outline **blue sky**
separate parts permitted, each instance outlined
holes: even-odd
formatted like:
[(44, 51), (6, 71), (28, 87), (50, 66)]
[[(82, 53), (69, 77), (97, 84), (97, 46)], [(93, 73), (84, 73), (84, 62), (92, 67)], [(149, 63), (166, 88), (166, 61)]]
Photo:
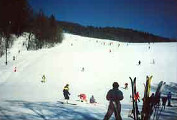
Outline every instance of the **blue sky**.
[(91, 25), (94, 26), (103, 27), (107, 26), (114, 27), (131, 28), (137, 30), (151, 33), (157, 35), (170, 38), (177, 38), (177, 0), (30, 0), (30, 5), (37, 11), (41, 9), (48, 15), (54, 14), (57, 20), (62, 21), (67, 21), (81, 24), (87, 26)]

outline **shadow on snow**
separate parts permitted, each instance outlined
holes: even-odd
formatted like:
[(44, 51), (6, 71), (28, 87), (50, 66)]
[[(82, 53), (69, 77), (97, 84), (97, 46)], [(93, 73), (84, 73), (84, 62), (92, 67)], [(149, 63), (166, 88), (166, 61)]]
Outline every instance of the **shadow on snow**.
[[(80, 120), (78, 119), (91, 120), (103, 119), (101, 118), (105, 115), (99, 113), (95, 113), (87, 110), (83, 108), (78, 106), (66, 105), (58, 103), (50, 102), (32, 102), (13, 100), (9, 100), (4, 102), (5, 103), (4, 105), (0, 104), (0, 119), (5, 120), (12, 120), (16, 119), (20, 120), (29, 119), (41, 119), (45, 120), (52, 119), (58, 119), (60, 120), (71, 119), (69, 120), (74, 119)], [(87, 114), (90, 113), (92, 114)]]

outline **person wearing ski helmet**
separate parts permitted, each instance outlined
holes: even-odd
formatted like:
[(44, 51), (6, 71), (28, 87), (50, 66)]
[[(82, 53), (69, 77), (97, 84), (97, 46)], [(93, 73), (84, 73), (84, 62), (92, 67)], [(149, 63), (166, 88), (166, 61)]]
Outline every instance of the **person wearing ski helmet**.
[(69, 89), (69, 84), (66, 84), (63, 90), (63, 93), (65, 100), (69, 100), (69, 94), (70, 96)]
[(113, 113), (114, 113), (116, 120), (122, 120), (120, 113), (121, 113), (121, 105), (120, 101), (123, 100), (124, 96), (123, 98), (123, 94), (122, 91), (119, 90), (118, 87), (119, 89), (119, 84), (116, 82), (114, 82), (112, 86), (113, 86), (113, 89), (109, 90), (106, 97), (106, 98), (109, 102), (110, 100), (109, 105), (106, 115), (104, 116), (104, 120), (108, 120), (111, 116)]

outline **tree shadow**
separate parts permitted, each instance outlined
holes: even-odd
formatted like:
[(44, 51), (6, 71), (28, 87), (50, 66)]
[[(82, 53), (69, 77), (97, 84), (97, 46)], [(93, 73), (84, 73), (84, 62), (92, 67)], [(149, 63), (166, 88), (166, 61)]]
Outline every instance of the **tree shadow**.
[(83, 107), (75, 105), (69, 105), (53, 102), (32, 102), (16, 100), (7, 100), (3, 102), (6, 104), (0, 104), (0, 119), (5, 120), (16, 120), (14, 119), (22, 120), (26, 119), (33, 120), (31, 119), (39, 120), (37, 119), (50, 120), (54, 119), (61, 120), (71, 120), (75, 119), (79, 120), (95, 120), (102, 119), (104, 115), (101, 113), (93, 113), (95, 112), (87, 109), (86, 109)]

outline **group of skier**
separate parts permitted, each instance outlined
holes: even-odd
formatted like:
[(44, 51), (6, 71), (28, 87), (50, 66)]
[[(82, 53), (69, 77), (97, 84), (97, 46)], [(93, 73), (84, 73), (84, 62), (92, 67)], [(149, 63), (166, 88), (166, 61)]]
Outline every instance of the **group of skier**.
[[(124, 99), (124, 98), (123, 94), (121, 90), (119, 90), (119, 86), (118, 82), (114, 82), (112, 86), (113, 88), (107, 92), (106, 98), (109, 102), (109, 104), (107, 112), (105, 116), (104, 115), (104, 120), (109, 120), (109, 119), (113, 113), (114, 113), (116, 120), (122, 120), (121, 113), (121, 105), (120, 101)], [(145, 116), (147, 117), (152, 115), (154, 108), (155, 104), (156, 105), (160, 106), (160, 96), (158, 97), (157, 98), (153, 92), (152, 95), (147, 99), (146, 100), (146, 104), (144, 108), (145, 109), (144, 112), (146, 114), (148, 114), (148, 116)], [(162, 97), (162, 105), (165, 110), (166, 103), (168, 99), (168, 106), (171, 106), (171, 97), (172, 95), (170, 91), (166, 97)], [(68, 102), (70, 93), (69, 92), (69, 84), (66, 84), (63, 89), (63, 94), (66, 101), (67, 104)], [(84, 93), (78, 95), (79, 99), (80, 97), (81, 102), (87, 102), (86, 94), (82, 94)], [(140, 102), (140, 99), (139, 92), (135, 92), (137, 93), (134, 93), (134, 100)], [(96, 103), (94, 96), (92, 95), (90, 99), (90, 103)], [(129, 88), (128, 87), (128, 83), (125, 83), (125, 89)], [(140, 114), (140, 112), (138, 111), (139, 113), (137, 114)], [(144, 100), (144, 99), (145, 98), (141, 99)], [(143, 118), (145, 119), (147, 118)], [(133, 113), (133, 110), (132, 111)], [(148, 120), (148, 117), (147, 119)]]
[[(70, 94), (69, 89), (69, 84), (66, 84), (63, 89), (63, 94), (67, 104), (68, 102), (68, 101), (70, 97), (69, 98)], [(82, 93), (77, 96), (79, 97), (81, 102), (87, 102), (87, 99), (86, 94)], [(90, 103), (97, 103), (93, 95), (92, 95), (90, 99)]]

